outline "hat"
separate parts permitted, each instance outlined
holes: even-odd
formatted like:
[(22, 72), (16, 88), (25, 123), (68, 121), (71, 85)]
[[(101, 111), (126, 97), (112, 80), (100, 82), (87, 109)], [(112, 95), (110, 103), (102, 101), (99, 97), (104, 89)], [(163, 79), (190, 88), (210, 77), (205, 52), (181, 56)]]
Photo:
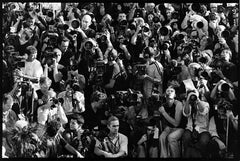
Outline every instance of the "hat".
[(190, 63), (188, 66), (188, 68), (198, 68), (196, 69), (201, 68), (201, 65), (195, 62), (194, 63)]

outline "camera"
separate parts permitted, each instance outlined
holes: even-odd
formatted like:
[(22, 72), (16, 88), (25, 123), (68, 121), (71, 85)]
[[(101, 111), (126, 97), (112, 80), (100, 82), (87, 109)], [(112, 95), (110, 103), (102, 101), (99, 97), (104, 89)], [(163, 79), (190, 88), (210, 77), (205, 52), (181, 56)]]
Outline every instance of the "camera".
[(230, 88), (230, 85), (227, 83), (222, 83), (218, 86), (218, 90), (222, 92), (228, 92)]
[(134, 73), (139, 76), (147, 74), (146, 73), (146, 65), (144, 64), (137, 64), (134, 66), (135, 72)]
[(48, 44), (48, 46), (53, 46), (53, 47), (57, 46), (58, 40), (58, 34), (56, 33), (52, 33), (48, 32), (47, 37), (49, 37)]
[(220, 101), (217, 105), (217, 110), (222, 110), (225, 115), (228, 110), (232, 111), (233, 106), (229, 101), (223, 100), (225, 101)]
[(105, 33), (99, 32), (101, 33), (97, 33), (96, 36), (97, 42), (104, 43), (106, 43), (107, 39), (107, 35)]
[(126, 28), (128, 23), (127, 20), (121, 20), (119, 24), (120, 28), (125, 29)]
[(223, 32), (222, 30), (221, 37), (223, 37), (224, 39), (228, 39), (230, 36), (230, 31), (226, 30), (225, 30)]
[(15, 11), (15, 13), (19, 18), (19, 16), (23, 16), (24, 15), (24, 11), (18, 10), (19, 11)]
[(165, 50), (169, 49), (170, 45), (171, 47), (171, 42), (169, 41), (165, 41), (164, 43), (163, 41), (162, 49)]
[(48, 48), (44, 51), (43, 56), (44, 59), (45, 57), (45, 62), (44, 60), (43, 64), (48, 64), (46, 65), (50, 66), (54, 63), (53, 60), (55, 58), (57, 58), (57, 53), (52, 51), (54, 50), (52, 48)]
[(13, 33), (8, 33), (5, 37), (5, 42), (6, 46), (12, 46), (16, 47), (18, 43), (17, 42), (18, 38), (17, 34)]
[(19, 81), (17, 85), (20, 90), (21, 87), (21, 95), (24, 96), (27, 94), (25, 93), (31, 89), (30, 83), (26, 81), (20, 81), (20, 83)]
[(168, 25), (166, 26), (161, 27), (159, 31), (162, 36), (167, 36), (171, 34), (172, 32), (172, 28)]
[(202, 21), (196, 21), (192, 22), (192, 27), (196, 29), (201, 29), (205, 26), (204, 25)]
[(50, 106), (53, 108), (55, 108), (58, 103), (63, 104), (64, 103), (64, 99), (62, 98), (53, 98), (52, 100), (53, 104)]
[(71, 26), (74, 28), (72, 29), (76, 29), (80, 27), (80, 22), (77, 20), (73, 20), (71, 23)]
[(160, 22), (160, 21), (159, 17), (155, 16), (154, 16), (152, 21), (154, 22), (152, 23), (156, 23)]
[(95, 45), (94, 44), (92, 40), (93, 39), (89, 39), (85, 41), (84, 45), (84, 49), (90, 51), (88, 50), (92, 50)]

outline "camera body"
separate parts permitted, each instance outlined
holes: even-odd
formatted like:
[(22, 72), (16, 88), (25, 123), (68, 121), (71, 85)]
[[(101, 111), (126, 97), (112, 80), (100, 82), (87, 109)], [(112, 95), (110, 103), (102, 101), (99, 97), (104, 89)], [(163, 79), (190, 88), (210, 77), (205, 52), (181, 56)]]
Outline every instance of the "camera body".
[(135, 71), (134, 72), (136, 76), (141, 76), (146, 74), (146, 65), (144, 64), (136, 64), (136, 66), (135, 64), (133, 68)]
[(53, 65), (54, 62), (53, 61), (54, 58), (57, 58), (57, 53), (52, 51), (54, 50), (52, 48), (48, 48), (48, 49), (44, 51), (43, 56), (44, 59), (45, 57), (45, 62), (44, 60), (43, 64), (47, 64), (49, 66)]
[(48, 32), (47, 36), (49, 39), (48, 40), (48, 44), (47, 42), (48, 47), (56, 47), (58, 42), (58, 38), (59, 38), (58, 34), (53, 32)]

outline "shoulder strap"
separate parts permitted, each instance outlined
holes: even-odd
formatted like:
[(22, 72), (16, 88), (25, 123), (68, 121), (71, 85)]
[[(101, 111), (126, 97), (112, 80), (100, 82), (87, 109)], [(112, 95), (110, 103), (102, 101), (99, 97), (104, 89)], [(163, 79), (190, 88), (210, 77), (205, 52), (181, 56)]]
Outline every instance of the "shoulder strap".
[(157, 70), (162, 77), (162, 73), (161, 70), (156, 61), (152, 63), (156, 66)]

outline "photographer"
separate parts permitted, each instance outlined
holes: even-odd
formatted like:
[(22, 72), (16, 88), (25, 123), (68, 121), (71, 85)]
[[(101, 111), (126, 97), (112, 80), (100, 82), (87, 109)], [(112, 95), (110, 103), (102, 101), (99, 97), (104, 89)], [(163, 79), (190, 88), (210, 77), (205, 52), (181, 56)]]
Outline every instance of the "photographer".
[(96, 141), (95, 150), (94, 148), (94, 153), (99, 156), (103, 156), (106, 158), (119, 158), (126, 157), (128, 153), (128, 138), (124, 135), (118, 132), (119, 128), (119, 121), (117, 117), (113, 116), (111, 116), (108, 120), (107, 126), (109, 130), (109, 132), (108, 136), (104, 138), (104, 141), (106, 145), (107, 146), (103, 147), (102, 146), (99, 140)]
[(84, 94), (78, 91), (79, 86), (78, 81), (72, 80), (68, 80), (65, 85), (65, 91), (63, 91), (58, 94), (58, 98), (63, 98), (64, 101), (63, 106), (64, 111), (67, 116), (74, 113), (83, 113), (85, 110), (85, 99)]
[(146, 65), (147, 65), (146, 69), (146, 73), (143, 75), (139, 77), (139, 79), (143, 79), (144, 83), (143, 86), (144, 96), (146, 100), (151, 96), (154, 87), (155, 85), (157, 89), (161, 96), (163, 93), (162, 89), (163, 75), (163, 68), (162, 64), (155, 60), (154, 57), (156, 51), (151, 47), (147, 47), (143, 52), (144, 58), (147, 62)]
[(160, 150), (158, 145), (159, 141), (159, 130), (156, 124), (157, 124), (155, 119), (150, 119), (148, 124), (147, 125), (145, 134), (142, 135), (141, 139), (137, 141), (138, 148), (137, 157), (140, 158), (158, 158), (159, 153), (159, 149)]
[[(187, 120), (182, 116), (183, 114), (183, 106), (181, 102), (175, 99), (176, 95), (176, 92), (173, 86), (169, 86), (167, 87), (165, 95), (166, 99), (166, 103), (165, 103), (158, 109), (162, 115), (163, 116), (163, 120), (161, 120), (163, 124), (163, 127), (165, 127), (163, 131), (160, 135), (160, 140), (159, 138), (161, 149), (160, 156), (161, 158), (165, 158), (170, 157), (177, 158), (181, 156), (181, 147), (179, 147), (178, 142), (181, 138), (185, 128)], [(168, 145), (169, 147), (169, 152), (168, 149)]]
[(30, 15), (26, 15), (25, 19), (26, 20), (22, 22), (22, 25), (20, 22), (19, 26), (20, 30), (18, 33), (20, 35), (19, 39), (19, 43), (17, 48), (16, 46), (17, 51), (23, 52), (24, 53), (27, 49), (27, 47), (33, 45), (31, 46), (37, 47), (39, 40), (39, 36), (40, 38), (38, 31), (39, 33), (39, 29), (35, 24), (35, 19)]
[(118, 81), (118, 77), (122, 76), (121, 75), (120, 67), (118, 63), (116, 62), (118, 57), (118, 54), (116, 50), (115, 49), (111, 49), (108, 54), (108, 63), (106, 69), (106, 73), (105, 71), (103, 78), (104, 76), (104, 85), (103, 83), (105, 90), (106, 88), (107, 94), (109, 94), (114, 93), (114, 89), (117, 88), (116, 83)]
[(47, 92), (47, 95), (45, 95), (46, 99), (43, 105), (40, 106), (37, 110), (38, 123), (40, 124), (39, 126), (43, 125), (44, 127), (48, 121), (49, 122), (53, 120), (59, 119), (60, 120), (62, 125), (66, 124), (68, 121), (68, 120), (63, 109), (63, 100), (57, 99), (56, 98), (56, 93), (53, 91), (51, 90)]
[(33, 46), (28, 46), (27, 48), (26, 55), (27, 53), (27, 58), (25, 62), (25, 67), (21, 68), (21, 70), (18, 70), (17, 68), (16, 72), (17, 76), (19, 76), (25, 79), (27, 79), (33, 82), (33, 88), (36, 90), (40, 88), (38, 82), (40, 78), (43, 74), (43, 69), (40, 62), (36, 59), (37, 55), (37, 49)]
[(84, 129), (82, 127), (84, 123), (84, 119), (82, 115), (76, 114), (74, 114), (70, 116), (69, 127), (65, 128), (65, 131), (63, 133), (63, 138), (72, 146), (77, 150), (80, 152), (81, 148), (83, 148), (81, 144), (81, 137), (84, 131)]
[(90, 75), (97, 61), (102, 61), (103, 59), (103, 54), (100, 48), (99, 48), (97, 43), (94, 39), (88, 38), (81, 44), (81, 47), (79, 57), (76, 57), (76, 58), (78, 62), (78, 70), (79, 74), (85, 75), (84, 76), (86, 80), (86, 84), (89, 85), (90, 83)]
[(65, 140), (60, 133), (59, 130), (61, 126), (61, 125), (60, 121), (55, 120), (51, 120), (47, 125), (46, 132), (46, 138), (43, 138), (45, 142), (44, 143), (46, 147), (46, 153), (45, 158), (56, 158), (61, 156), (64, 154), (63, 151), (66, 150), (70, 152), (73, 155), (78, 158), (83, 158), (83, 156), (73, 147), (68, 143)]
[(2, 118), (3, 123), (5, 123), (7, 131), (8, 130), (9, 130), (13, 128), (14, 128), (15, 124), (18, 119), (16, 113), (12, 110), (13, 100), (12, 96), (8, 94), (4, 94), (2, 98), (3, 102), (2, 103), (2, 109), (3, 107), (2, 112), (3, 112), (2, 115), (3, 115)]
[(207, 102), (201, 101), (199, 98), (199, 93), (195, 90), (191, 90), (187, 92), (187, 96), (186, 103), (183, 108), (183, 115), (187, 117), (188, 119), (187, 126), (182, 136), (184, 156), (186, 158), (197, 157), (197, 158), (206, 156), (207, 154), (207, 146), (210, 139), (210, 135), (208, 131), (209, 117), (209, 103)]
[(208, 85), (209, 87), (209, 84), (207, 80), (200, 75), (201, 72), (199, 71), (202, 71), (200, 64), (194, 62), (188, 65), (188, 71), (190, 76), (191, 77), (183, 81), (180, 85), (179, 94), (180, 92), (180, 98), (181, 100), (185, 100), (187, 96), (186, 97), (186, 92), (189, 90), (196, 90), (198, 91), (200, 95), (200, 99), (206, 101), (209, 97), (210, 91)]
[[(236, 147), (236, 143), (237, 135), (236, 131), (238, 127), (238, 122), (237, 117), (235, 117), (232, 111), (232, 105), (230, 102), (226, 101), (222, 101), (218, 103), (217, 108), (214, 112), (214, 115), (211, 117), (209, 125), (209, 131), (211, 135), (211, 139), (208, 145), (209, 153), (209, 157), (212, 158), (222, 158), (226, 157), (226, 152), (230, 154), (233, 152), (235, 156), (237, 152), (235, 149), (237, 149)], [(228, 123), (227, 120), (231, 120)]]
[(53, 88), (55, 92), (57, 92), (58, 93), (63, 91), (64, 90), (62, 86), (62, 85), (68, 78), (68, 71), (66, 67), (59, 63), (62, 58), (62, 53), (60, 49), (58, 48), (51, 49), (47, 50), (43, 56), (42, 63), (44, 66), (44, 75), (48, 77), (52, 80), (51, 88)]
[[(90, 104), (86, 104), (86, 110), (83, 114), (83, 115), (85, 119), (85, 126), (90, 130), (94, 129), (94, 127), (98, 127), (99, 130), (101, 130), (105, 128), (106, 126), (106, 121), (107, 119), (105, 113), (106, 109), (104, 108), (104, 104), (105, 104), (107, 99), (107, 95), (106, 94), (99, 91), (94, 91), (96, 92), (91, 93), (90, 102)], [(92, 119), (93, 118), (95, 119)]]

